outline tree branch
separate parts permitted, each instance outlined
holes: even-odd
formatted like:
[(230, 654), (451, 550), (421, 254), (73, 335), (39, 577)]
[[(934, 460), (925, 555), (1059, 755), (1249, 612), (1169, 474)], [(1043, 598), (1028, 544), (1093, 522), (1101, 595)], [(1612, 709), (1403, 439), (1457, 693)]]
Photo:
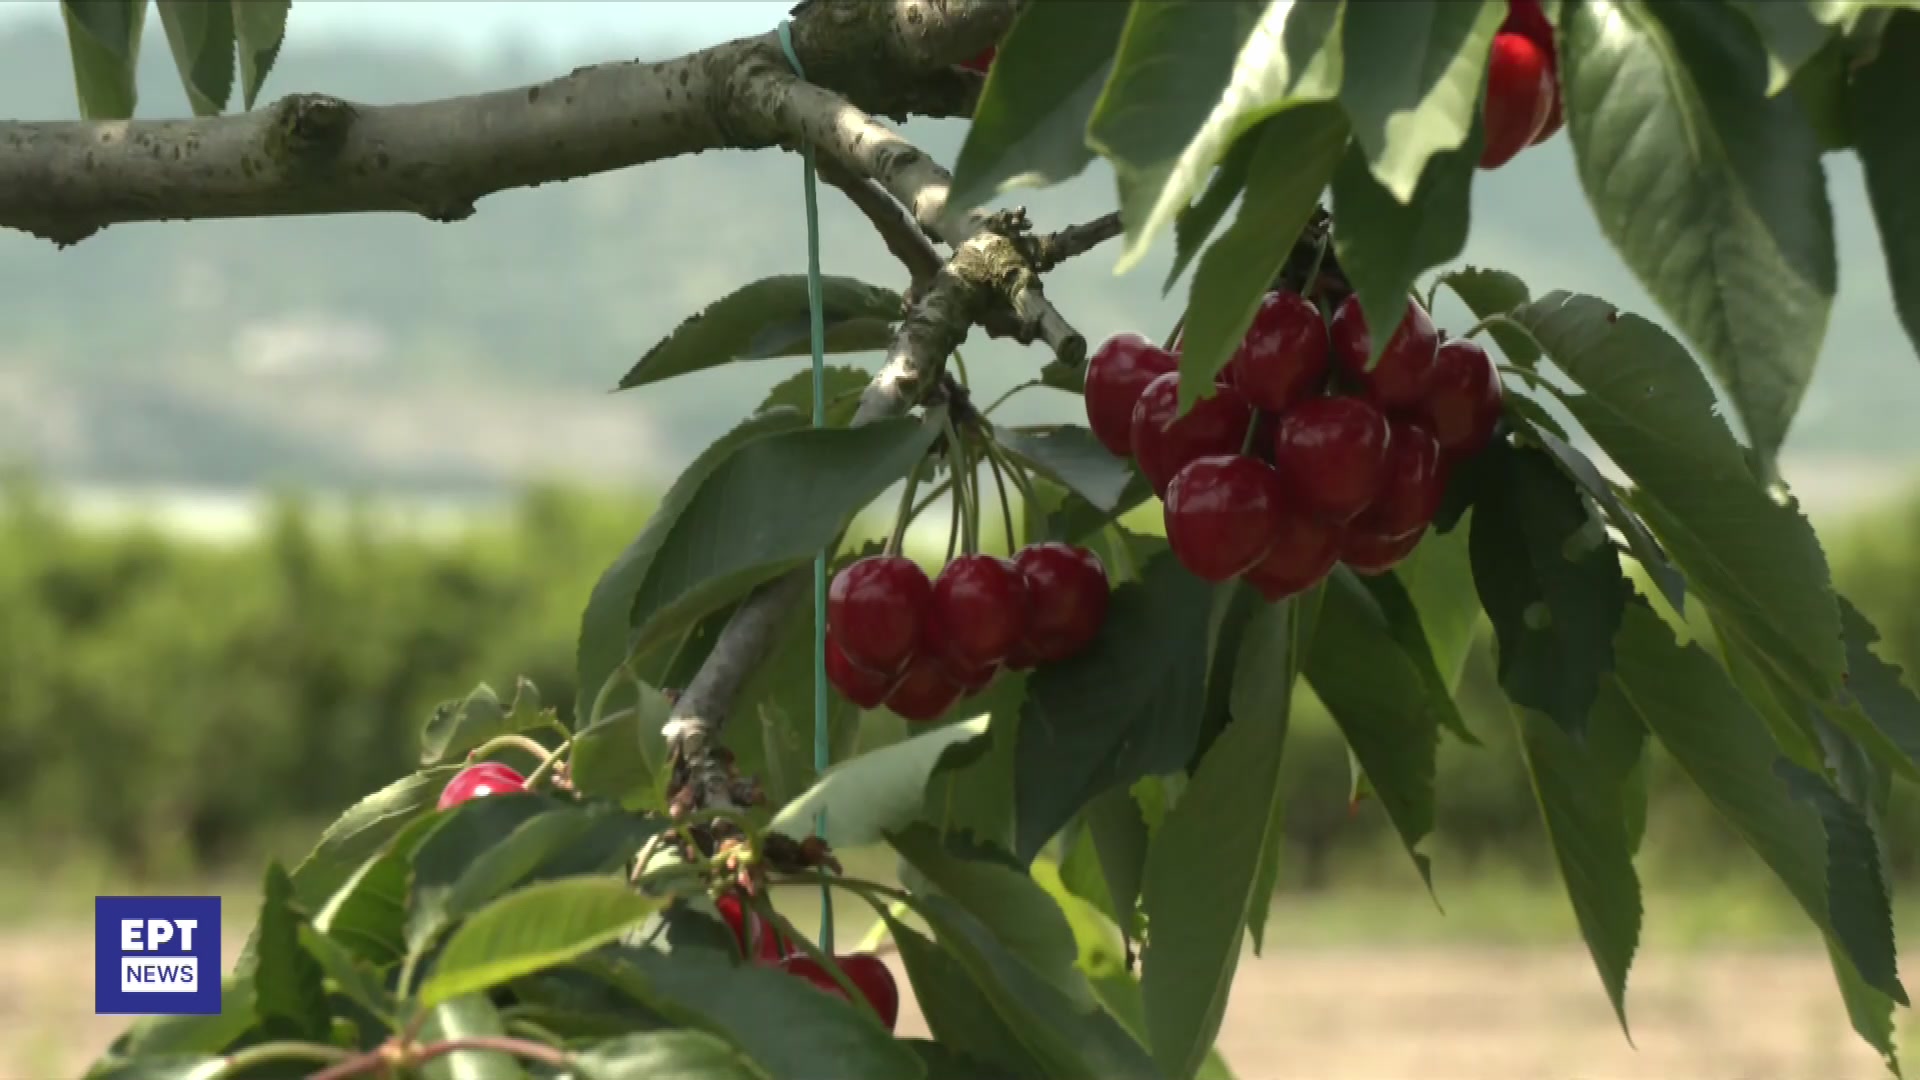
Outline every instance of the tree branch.
[(831, 159), (818, 160), (817, 168), (821, 179), (843, 192), (866, 217), (880, 235), (891, 253), (905, 266), (916, 285), (929, 280), (939, 271), (944, 261), (923, 229), (906, 214), (900, 204), (874, 181), (851, 173)]
[[(478, 199), (505, 189), (535, 186), (717, 148), (758, 148), (811, 135), (843, 105), (856, 113), (964, 115), (978, 89), (966, 72), (924, 69), (924, 59), (952, 31), (954, 52), (1012, 20), (1009, 0), (894, 0), (823, 0), (802, 13), (794, 26), (795, 48), (812, 77), (845, 94), (817, 88), (806, 106), (821, 112), (808, 119), (785, 109), (774, 126), (766, 124), (770, 76), (793, 83), (774, 33), (744, 38), (663, 62), (599, 64), (541, 84), (412, 104), (369, 106), (315, 94), (293, 95), (254, 112), (204, 118), (94, 122), (0, 122), (0, 223), (67, 246), (121, 222), (399, 211), (447, 222), (470, 216)], [(842, 86), (833, 81), (841, 72), (858, 75)]]

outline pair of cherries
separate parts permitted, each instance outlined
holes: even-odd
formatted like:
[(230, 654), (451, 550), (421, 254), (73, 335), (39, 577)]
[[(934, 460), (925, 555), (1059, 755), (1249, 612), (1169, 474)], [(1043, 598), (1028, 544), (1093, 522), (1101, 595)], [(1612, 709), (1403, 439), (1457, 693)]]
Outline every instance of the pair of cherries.
[(1178, 355), (1128, 333), (1108, 340), (1089, 361), (1084, 393), (1090, 428), (1111, 453), (1133, 457), (1163, 503), (1168, 541), (1183, 567), (1214, 583), (1242, 576), (1270, 601), (1296, 594), (1321, 581), (1339, 561), (1362, 573), (1383, 573), (1411, 553), (1439, 508), (1450, 463), (1480, 450), (1490, 440), (1501, 411), (1501, 389), (1490, 358), (1472, 341), (1441, 342), (1426, 310), (1411, 299), (1374, 369), (1366, 370), (1372, 339), (1355, 296), (1343, 301), (1329, 324), (1311, 302), (1289, 290), (1269, 292), (1212, 394), (1179, 416)]
[(1052, 542), (1025, 546), (1010, 559), (988, 554), (963, 555), (949, 562), (934, 581), (912, 560), (896, 555), (871, 556), (852, 563), (835, 576), (828, 593), (827, 679), (844, 698), (863, 708), (886, 707), (909, 721), (926, 722), (940, 717), (960, 699), (983, 691), (1002, 669), (1021, 670), (1066, 659), (1085, 649), (1096, 637), (1107, 612), (1109, 586), (1103, 564), (1090, 549)]
[(1546, 141), (1564, 125), (1563, 104), (1557, 73), (1557, 53), (1552, 28), (1537, 0), (1509, 0), (1509, 12), (1494, 39), (1488, 63), (1486, 94), (1483, 103), (1483, 145), (1479, 168), (1490, 170), (1505, 165), (1527, 147)]
[[(809, 955), (795, 949), (792, 943), (744, 904), (738, 893), (730, 890), (717, 898), (716, 904), (742, 955), (756, 965), (772, 968), (801, 979), (822, 990), (846, 999), (845, 991), (827, 970)], [(835, 963), (881, 1019), (889, 1031), (893, 1031), (898, 1019), (900, 999), (896, 982), (884, 962), (870, 952), (834, 956)]]

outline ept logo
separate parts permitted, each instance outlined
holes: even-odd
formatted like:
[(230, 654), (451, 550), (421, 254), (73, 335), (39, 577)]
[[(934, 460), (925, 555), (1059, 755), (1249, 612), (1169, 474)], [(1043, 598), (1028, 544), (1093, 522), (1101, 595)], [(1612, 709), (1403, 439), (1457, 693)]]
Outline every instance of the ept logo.
[(96, 896), (96, 1014), (181, 1015), (218, 1015), (221, 1008), (221, 944), (220, 897), (164, 897)]

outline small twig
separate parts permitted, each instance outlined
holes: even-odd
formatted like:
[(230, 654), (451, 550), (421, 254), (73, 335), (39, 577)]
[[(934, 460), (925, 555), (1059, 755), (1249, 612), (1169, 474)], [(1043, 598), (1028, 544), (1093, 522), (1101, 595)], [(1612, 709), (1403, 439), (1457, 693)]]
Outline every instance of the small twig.
[(873, 180), (854, 175), (832, 159), (820, 159), (817, 166), (820, 178), (842, 192), (866, 216), (890, 251), (906, 268), (916, 284), (931, 278), (944, 262), (926, 233), (888, 192)]
[(1045, 273), (1067, 260), (1078, 256), (1107, 241), (1118, 237), (1124, 233), (1124, 227), (1117, 211), (1085, 223), (1068, 227), (1056, 232), (1031, 240), (1028, 255), (1035, 272)]

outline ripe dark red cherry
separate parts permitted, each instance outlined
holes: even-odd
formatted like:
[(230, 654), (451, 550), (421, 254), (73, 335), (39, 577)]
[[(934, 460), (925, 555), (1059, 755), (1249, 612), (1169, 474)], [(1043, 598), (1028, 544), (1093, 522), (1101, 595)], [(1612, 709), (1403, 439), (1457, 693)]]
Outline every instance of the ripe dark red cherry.
[(716, 898), (715, 905), (732, 934), (743, 956), (751, 958), (754, 963), (764, 966), (772, 966), (794, 951), (792, 943), (748, 908), (737, 893), (729, 890)]
[(1445, 477), (1439, 446), (1433, 435), (1417, 424), (1396, 420), (1391, 423), (1391, 433), (1384, 480), (1374, 500), (1352, 523), (1353, 531), (1394, 538), (1424, 528), (1437, 511), (1444, 495)]
[(975, 554), (957, 557), (944, 568), (934, 586), (929, 628), (931, 643), (953, 671), (975, 672), (998, 665), (1027, 634), (1029, 604), (1024, 576), (1012, 561), (995, 555)]
[(496, 762), (479, 762), (460, 771), (447, 783), (437, 802), (437, 809), (444, 810), (472, 799), (492, 795), (525, 793), (525, 776), (510, 767)]
[(1134, 408), (1146, 386), (1156, 377), (1176, 370), (1178, 362), (1175, 355), (1134, 334), (1120, 334), (1104, 342), (1089, 359), (1084, 382), (1083, 394), (1089, 427), (1101, 443), (1112, 453), (1123, 458), (1131, 455), (1131, 425)]
[(1391, 411), (1412, 405), (1425, 397), (1433, 376), (1440, 337), (1428, 313), (1417, 300), (1409, 299), (1404, 313), (1371, 373), (1365, 370), (1371, 347), (1371, 336), (1356, 293), (1342, 302), (1331, 323), (1330, 333), (1333, 350), (1344, 370), (1363, 386), (1367, 397), (1384, 410)]
[(1238, 454), (1256, 414), (1247, 399), (1234, 387), (1216, 384), (1214, 396), (1197, 401), (1185, 416), (1177, 417), (1179, 376), (1172, 372), (1156, 377), (1142, 393), (1134, 411), (1132, 426), (1133, 453), (1156, 494), (1164, 499), (1174, 475), (1191, 462), (1203, 456)]
[(1280, 413), (1321, 386), (1327, 373), (1329, 342), (1326, 326), (1317, 308), (1298, 293), (1282, 290), (1265, 295), (1250, 327), (1228, 365), (1228, 380), (1258, 409)]
[(1323, 579), (1339, 559), (1342, 528), (1303, 513), (1283, 512), (1274, 542), (1266, 557), (1245, 572), (1243, 576), (1269, 602), (1276, 602), (1304, 591)]
[(1547, 140), (1563, 126), (1564, 120), (1562, 95), (1557, 80), (1557, 49), (1552, 26), (1537, 0), (1510, 0), (1508, 14), (1499, 31), (1516, 33), (1529, 39), (1545, 54), (1550, 80), (1553, 84), (1552, 100), (1545, 123), (1529, 145), (1537, 145)]
[(1407, 557), (1417, 547), (1425, 532), (1424, 527), (1398, 537), (1354, 531), (1349, 531), (1343, 539), (1340, 560), (1356, 572), (1368, 576), (1383, 574)]
[(962, 697), (970, 697), (986, 689), (1000, 671), (1000, 665), (991, 665), (983, 668), (973, 669), (956, 668), (951, 662), (943, 662), (943, 667), (950, 680), (960, 685)]
[[(873, 1008), (890, 1032), (897, 1023), (899, 1004), (898, 989), (891, 973), (880, 959), (872, 954), (860, 953), (833, 958), (841, 971)], [(820, 989), (846, 999), (846, 994), (832, 975), (811, 957), (801, 953), (786, 958), (778, 965), (780, 969)]]
[(1027, 584), (1031, 618), (1024, 644), (1026, 653), (1039, 662), (1058, 662), (1083, 650), (1097, 635), (1106, 614), (1110, 596), (1108, 579), (1099, 557), (1087, 548), (1054, 542), (1030, 545), (1017, 553), (1014, 560)]
[(1228, 580), (1257, 563), (1270, 551), (1280, 524), (1284, 493), (1274, 469), (1248, 456), (1230, 454), (1201, 457), (1184, 466), (1169, 487), (1164, 514), (1168, 541), (1178, 561), (1194, 575), (1210, 583)]
[(1488, 443), (1502, 412), (1502, 388), (1495, 366), (1483, 348), (1473, 341), (1461, 339), (1445, 342), (1438, 351), (1435, 375), (1427, 397), (1415, 407), (1423, 425), (1433, 433), (1446, 457), (1457, 458), (1477, 453)]
[(1346, 521), (1363, 511), (1373, 501), (1384, 481), (1391, 431), (1387, 417), (1363, 398), (1329, 397), (1304, 400), (1281, 418), (1274, 440), (1274, 465), (1286, 488), (1310, 511), (1337, 522)]
[(929, 654), (914, 658), (904, 675), (889, 693), (885, 701), (886, 707), (904, 719), (917, 722), (929, 722), (943, 715), (964, 693), (963, 687), (953, 680), (940, 660)]
[(862, 558), (838, 572), (830, 586), (828, 601), (828, 628), (850, 663), (871, 673), (886, 675), (901, 671), (916, 652), (932, 599), (933, 587), (917, 563), (901, 556), (887, 555)]
[(895, 679), (889, 676), (876, 674), (853, 665), (847, 658), (836, 640), (829, 635), (826, 645), (825, 670), (830, 684), (848, 701), (863, 708), (876, 708), (883, 702)]
[(1499, 169), (1534, 141), (1547, 124), (1558, 91), (1548, 52), (1522, 33), (1504, 32), (1495, 35), (1488, 65), (1486, 94), (1483, 106), (1484, 140), (1479, 166), (1483, 170)]

